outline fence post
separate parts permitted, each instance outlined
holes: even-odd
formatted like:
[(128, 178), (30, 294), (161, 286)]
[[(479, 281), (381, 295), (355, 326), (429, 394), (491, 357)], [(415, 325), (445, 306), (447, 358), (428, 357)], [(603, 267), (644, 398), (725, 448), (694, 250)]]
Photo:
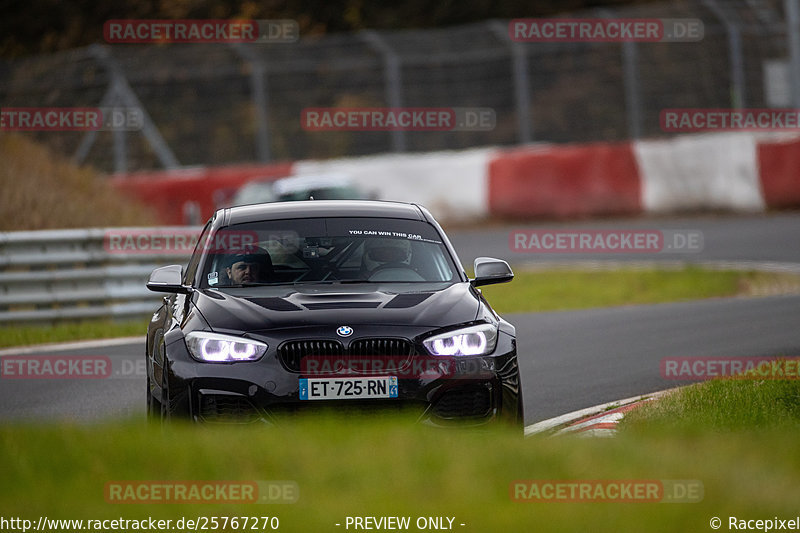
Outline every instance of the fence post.
[(745, 107), (746, 97), (746, 88), (744, 76), (743, 57), (741, 37), (741, 33), (739, 28), (735, 22), (720, 6), (716, 0), (703, 0), (703, 4), (707, 6), (724, 25), (728, 38), (729, 51), (731, 66), (732, 93), (731, 98), (732, 108), (739, 109)]
[(784, 3), (786, 15), (787, 46), (790, 54), (790, 70), (792, 105), (795, 109), (800, 108), (800, 6), (797, 0), (785, 0)]
[(527, 55), (523, 44), (512, 40), (509, 34), (508, 25), (496, 20), (489, 22), (491, 29), (501, 41), (508, 43), (512, 59), (512, 68), (514, 83), (514, 97), (517, 117), (518, 141), (522, 144), (531, 143), (533, 138), (530, 110), (530, 89), (527, 71)]
[[(126, 132), (122, 129), (112, 129), (113, 149), (113, 156), (114, 172), (119, 173), (126, 172), (128, 168), (127, 161), (127, 143)], [(114, 108), (121, 104), (119, 95), (121, 90), (118, 77), (112, 74), (109, 87), (100, 103), (100, 108)], [(97, 130), (90, 130), (83, 137), (74, 155), (74, 159), (79, 163), (83, 162), (87, 156), (89, 151), (96, 140)]]
[[(114, 128), (112, 132), (114, 159), (114, 169), (115, 173), (122, 173), (127, 172), (128, 168), (127, 141), (127, 134), (124, 128)], [(114, 106), (115, 108), (119, 101), (118, 97), (116, 97)], [(112, 83), (117, 84), (116, 79)]]
[[(110, 55), (106, 47), (96, 44), (89, 47), (90, 52), (106, 69), (111, 79), (110, 87), (103, 99), (103, 102), (120, 102), (129, 107), (137, 108), (142, 114), (142, 133), (148, 141), (162, 165), (167, 169), (174, 169), (180, 166), (179, 162), (163, 138), (144, 107), (136, 96), (126, 79), (120, 67)], [(90, 131), (84, 136), (74, 157), (80, 164), (86, 156), (96, 137), (96, 131)], [(117, 152), (117, 143), (125, 141), (125, 137), (114, 137), (115, 147), (115, 156), (126, 157), (126, 152), (124, 148)], [(119, 162), (115, 160), (115, 168), (127, 168), (127, 162)]]
[(629, 136), (633, 139), (640, 139), (642, 134), (641, 91), (639, 80), (638, 57), (638, 49), (636, 43), (631, 41), (622, 42), (623, 70), (625, 93), (625, 102)]
[[(626, 40), (621, 43), (623, 75), (623, 81), (625, 96), (626, 119), (629, 137), (633, 139), (641, 139), (642, 131), (641, 90), (639, 80), (638, 57), (638, 49), (636, 43), (630, 40)], [(597, 10), (599, 15), (606, 18), (613, 18), (617, 15), (612, 10), (603, 8)]]
[(242, 59), (250, 64), (251, 68), (250, 84), (252, 101), (255, 109), (256, 127), (256, 151), (258, 160), (265, 163), (271, 161), (271, 155), (269, 131), (268, 90), (265, 78), (267, 73), (266, 65), (245, 45), (235, 42), (232, 47)]
[[(359, 33), (365, 41), (384, 57), (384, 77), (386, 101), (389, 107), (397, 108), (402, 107), (402, 98), (401, 93), (402, 83), (401, 62), (398, 55), (375, 30), (367, 30)], [(402, 129), (391, 131), (391, 148), (393, 152), (405, 152), (407, 148), (405, 133)]]

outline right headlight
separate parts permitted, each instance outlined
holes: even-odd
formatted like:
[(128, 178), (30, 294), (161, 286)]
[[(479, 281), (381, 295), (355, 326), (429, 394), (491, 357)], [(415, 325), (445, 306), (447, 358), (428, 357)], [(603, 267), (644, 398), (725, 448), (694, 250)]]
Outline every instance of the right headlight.
[(431, 337), (423, 341), (423, 345), (431, 355), (440, 356), (470, 356), (485, 355), (493, 352), (495, 348), (497, 339), (497, 326), (492, 324), (481, 324), (440, 334)]
[(187, 347), (193, 358), (203, 362), (225, 362), (254, 361), (260, 359), (267, 350), (268, 345), (259, 341), (234, 336), (224, 335), (208, 332), (199, 331), (188, 333), (185, 338)]

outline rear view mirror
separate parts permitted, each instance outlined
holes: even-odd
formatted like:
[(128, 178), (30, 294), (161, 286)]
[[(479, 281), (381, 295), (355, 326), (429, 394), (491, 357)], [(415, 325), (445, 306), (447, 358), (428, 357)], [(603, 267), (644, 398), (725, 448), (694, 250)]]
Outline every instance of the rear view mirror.
[(514, 275), (508, 263), (502, 260), (488, 257), (477, 257), (474, 262), (474, 266), (475, 278), (470, 282), (475, 286), (509, 282), (513, 279)]
[(182, 284), (182, 275), (183, 267), (180, 265), (171, 265), (155, 269), (151, 274), (147, 283), (147, 288), (152, 291), (157, 292), (188, 294), (192, 291), (192, 287)]

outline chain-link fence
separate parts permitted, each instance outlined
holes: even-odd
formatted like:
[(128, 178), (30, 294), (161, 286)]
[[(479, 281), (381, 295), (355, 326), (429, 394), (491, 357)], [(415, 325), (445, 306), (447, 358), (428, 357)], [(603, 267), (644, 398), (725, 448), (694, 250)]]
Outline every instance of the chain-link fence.
[[(399, 151), (430, 151), (539, 142), (611, 141), (662, 135), (658, 115), (664, 108), (758, 108), (791, 106), (790, 45), (783, 0), (685, 0), (615, 10), (607, 9), (576, 13), (574, 17), (611, 18), (695, 18), (703, 21), (704, 37), (700, 42), (642, 42), (608, 43), (576, 42), (523, 43), (510, 40), (507, 21), (493, 21), (443, 29), (367, 32), (300, 39), (293, 43), (238, 44), (99, 45), (49, 56), (29, 58), (0, 65), (0, 106), (9, 107), (136, 105), (146, 111), (145, 129), (137, 132), (37, 132), (36, 137), (61, 152), (106, 171), (336, 157)], [(490, 131), (306, 131), (300, 119), (303, 109), (313, 107), (489, 107), (495, 111), (496, 126)]]

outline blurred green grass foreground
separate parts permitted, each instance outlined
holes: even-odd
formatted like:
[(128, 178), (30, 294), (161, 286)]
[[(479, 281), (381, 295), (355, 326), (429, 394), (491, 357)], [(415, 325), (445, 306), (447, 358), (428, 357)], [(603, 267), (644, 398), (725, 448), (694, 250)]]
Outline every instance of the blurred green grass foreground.
[[(797, 381), (767, 382), (728, 380), (688, 387), (629, 418), (615, 439), (538, 436), (526, 439), (508, 429), (491, 430), (439, 429), (416, 425), (403, 418), (341, 418), (333, 416), (303, 416), (275, 427), (261, 425), (195, 426), (176, 424), (163, 428), (137, 420), (88, 426), (66, 424), (42, 426), (24, 425), (0, 427), (0, 517), (85, 519), (276, 516), (280, 531), (346, 531), (346, 517), (409, 516), (412, 532), (419, 517), (450, 517), (455, 531), (710, 531), (709, 519), (720, 516), (727, 531), (728, 517), (795, 519), (800, 499), (800, 457), (800, 386)], [(296, 484), (297, 499), (295, 503), (267, 504), (239, 503), (119, 503), (107, 500), (106, 485), (127, 481), (278, 481)], [(515, 484), (524, 481), (572, 483), (588, 480), (627, 483), (638, 480), (691, 483), (702, 488), (698, 501), (687, 503), (640, 501), (565, 501), (552, 496), (515, 501)]]

